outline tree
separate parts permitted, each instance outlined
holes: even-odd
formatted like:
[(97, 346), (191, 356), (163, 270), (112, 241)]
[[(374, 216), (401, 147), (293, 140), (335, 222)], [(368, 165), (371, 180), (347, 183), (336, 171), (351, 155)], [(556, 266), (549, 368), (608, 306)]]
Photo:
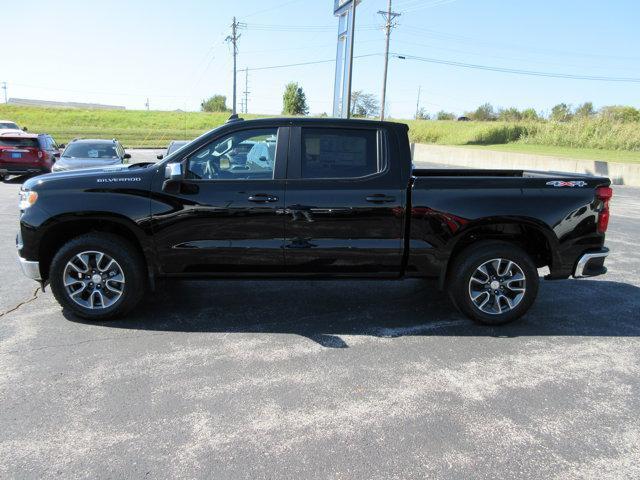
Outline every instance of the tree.
[(455, 120), (457, 116), (453, 113), (442, 110), (436, 114), (436, 119), (439, 120)]
[(425, 109), (426, 108), (420, 108), (416, 113), (416, 120), (430, 120), (431, 117), (430, 116)]
[(497, 119), (497, 117), (493, 106), (489, 103), (485, 103), (477, 108), (474, 112), (470, 112), (466, 115), (474, 120), (479, 121), (493, 121)]
[(571, 111), (571, 107), (565, 103), (556, 104), (552, 109), (550, 117), (551, 121), (566, 122), (572, 119), (573, 115)]
[(373, 117), (378, 115), (380, 111), (380, 107), (379, 102), (376, 96), (372, 94), (362, 92), (359, 90), (352, 92), (351, 100), (351, 112), (353, 117)]
[(522, 119), (525, 120), (532, 121), (536, 121), (540, 120), (540, 117), (534, 108), (527, 108), (521, 112)]
[(615, 105), (613, 106), (606, 106), (601, 108), (600, 112), (600, 116), (606, 119), (621, 122), (636, 122), (640, 121), (640, 110), (637, 109), (631, 106), (623, 106)]
[(595, 110), (593, 106), (592, 102), (586, 102), (576, 107), (574, 115), (579, 118), (589, 118), (595, 115)]
[(516, 107), (511, 107), (506, 109), (500, 109), (498, 113), (498, 119), (502, 121), (510, 121), (510, 122), (523, 120), (523, 115)]
[(205, 112), (228, 112), (230, 109), (226, 105), (226, 96), (222, 95), (215, 95), (207, 99), (202, 101), (201, 106), (201, 110)]
[(306, 96), (303, 90), (297, 82), (290, 82), (285, 86), (285, 90), (283, 96), (283, 114), (290, 115), (307, 115), (309, 110), (306, 99)]

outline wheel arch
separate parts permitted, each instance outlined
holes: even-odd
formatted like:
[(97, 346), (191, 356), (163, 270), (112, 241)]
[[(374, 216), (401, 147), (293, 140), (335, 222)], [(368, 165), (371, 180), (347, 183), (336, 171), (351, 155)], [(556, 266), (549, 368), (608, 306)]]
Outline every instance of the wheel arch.
[(547, 226), (534, 219), (516, 219), (502, 218), (484, 220), (466, 228), (450, 241), (447, 247), (448, 255), (439, 277), (439, 287), (444, 289), (449, 280), (450, 271), (456, 257), (465, 249), (478, 242), (494, 240), (513, 244), (523, 249), (531, 257), (538, 268), (546, 266), (552, 267), (561, 263), (558, 252), (558, 240), (552, 230)]
[(64, 215), (50, 219), (44, 227), (44, 232), (40, 238), (38, 249), (38, 256), (42, 278), (47, 281), (52, 260), (58, 250), (70, 240), (86, 233), (104, 232), (117, 235), (129, 241), (136, 249), (145, 263), (150, 281), (155, 277), (156, 268), (154, 258), (153, 244), (151, 240), (142, 228), (128, 218), (113, 214), (87, 214), (79, 216), (75, 215)]

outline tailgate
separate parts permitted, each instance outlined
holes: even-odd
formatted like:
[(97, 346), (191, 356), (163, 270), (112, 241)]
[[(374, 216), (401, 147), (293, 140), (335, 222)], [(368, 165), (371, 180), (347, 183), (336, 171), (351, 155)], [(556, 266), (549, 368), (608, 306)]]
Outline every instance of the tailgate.
[(17, 147), (6, 147), (0, 146), (0, 162), (5, 163), (18, 164), (35, 164), (40, 161), (39, 154), (39, 149), (29, 147), (25, 148)]

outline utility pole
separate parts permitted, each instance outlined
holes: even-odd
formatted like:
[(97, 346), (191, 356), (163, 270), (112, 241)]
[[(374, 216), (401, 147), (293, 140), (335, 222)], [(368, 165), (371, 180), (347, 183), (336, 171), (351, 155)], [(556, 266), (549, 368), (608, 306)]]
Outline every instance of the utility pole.
[(244, 101), (244, 113), (247, 114), (248, 112), (248, 96), (250, 92), (248, 90), (248, 67), (246, 67), (245, 70), (245, 80)]
[(9, 103), (8, 102), (7, 93), (7, 83), (5, 80), (2, 84), (2, 88), (4, 91), (4, 96), (5, 104)]
[(349, 48), (349, 63), (347, 85), (347, 119), (351, 118), (351, 102), (353, 70), (353, 59), (355, 39), (356, 11), (356, 7), (359, 0), (352, 0), (351, 23), (351, 36)]
[(232, 34), (226, 37), (225, 41), (230, 42), (233, 47), (233, 100), (232, 113), (234, 116), (237, 112), (236, 104), (237, 106), (237, 56), (238, 52), (237, 43), (241, 35), (237, 33), (240, 28), (246, 27), (246, 24), (241, 23), (237, 22), (236, 17), (233, 17), (233, 22), (231, 26), (232, 30)]
[(388, 0), (388, 7), (387, 11), (379, 11), (378, 13), (382, 15), (385, 19), (385, 25), (386, 43), (384, 61), (384, 65), (383, 84), (381, 100), (381, 107), (380, 120), (384, 120), (385, 116), (385, 112), (386, 92), (388, 71), (389, 51), (391, 30), (395, 27), (394, 21), (400, 14), (392, 11), (392, 0)]
[(417, 99), (416, 110), (415, 119), (418, 119), (419, 114), (420, 110), (420, 102), (421, 90), (421, 86), (419, 86), (418, 91), (418, 95)]
[(150, 109), (149, 97), (148, 99), (147, 97), (145, 105), (147, 111), (151, 110)]

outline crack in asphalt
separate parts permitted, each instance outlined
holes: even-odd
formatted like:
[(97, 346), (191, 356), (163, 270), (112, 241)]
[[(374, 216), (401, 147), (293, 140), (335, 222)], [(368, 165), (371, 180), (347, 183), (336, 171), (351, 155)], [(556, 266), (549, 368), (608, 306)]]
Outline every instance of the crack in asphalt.
[(23, 306), (36, 300), (38, 297), (39, 292), (41, 292), (41, 287), (37, 287), (34, 292), (31, 298), (29, 298), (19, 303), (13, 307), (3, 312), (0, 312), (0, 318), (1, 318), (9, 314), (14, 312), (19, 309)]

